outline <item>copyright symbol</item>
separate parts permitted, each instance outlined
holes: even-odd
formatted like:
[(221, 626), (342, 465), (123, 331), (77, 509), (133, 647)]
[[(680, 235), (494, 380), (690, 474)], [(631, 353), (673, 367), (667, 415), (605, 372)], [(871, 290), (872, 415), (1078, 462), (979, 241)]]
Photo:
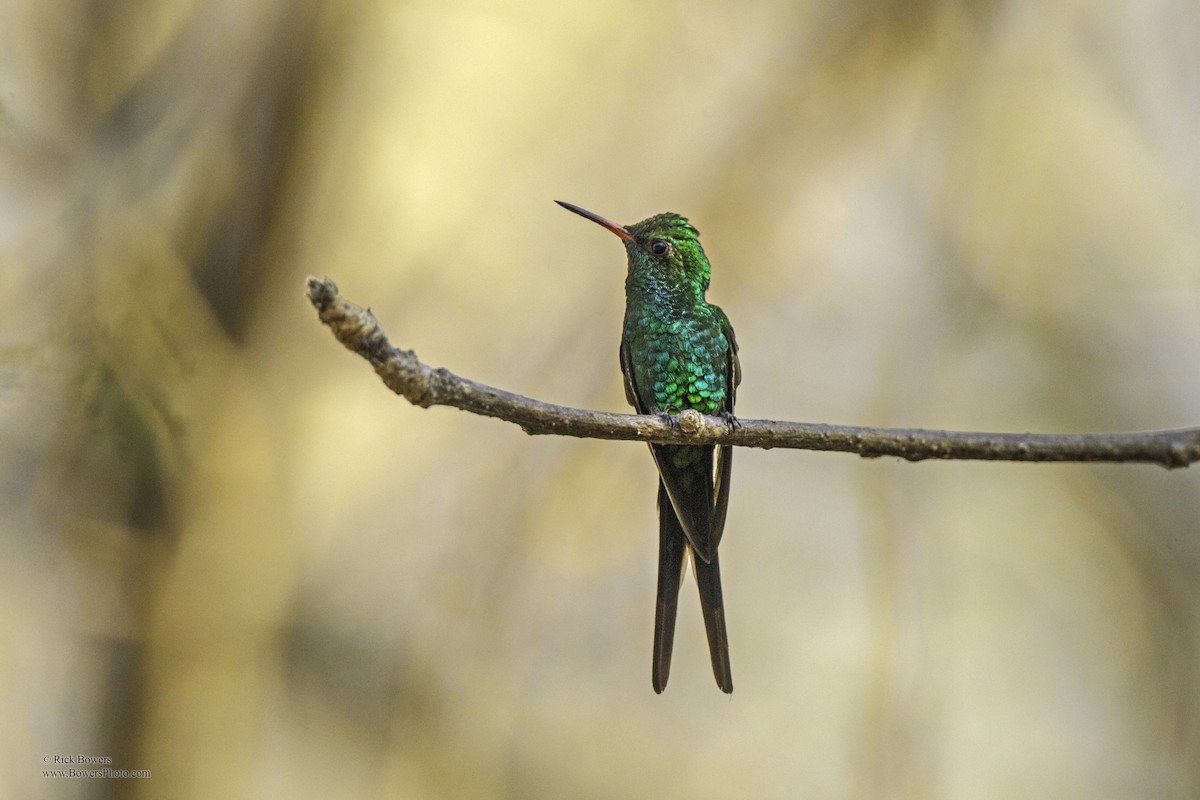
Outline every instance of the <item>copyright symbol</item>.
[(50, 763), (51, 757), (48, 755), (43, 755), (42, 758), (42, 762), (45, 763)]

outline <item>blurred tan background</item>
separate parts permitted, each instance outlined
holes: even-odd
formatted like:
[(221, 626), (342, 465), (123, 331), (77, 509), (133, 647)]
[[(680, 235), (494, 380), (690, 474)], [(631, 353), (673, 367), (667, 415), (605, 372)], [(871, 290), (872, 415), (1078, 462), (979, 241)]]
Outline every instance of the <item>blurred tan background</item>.
[[(552, 204), (563, 198), (625, 223), (671, 209), (694, 220), (715, 266), (711, 297), (731, 315), (743, 352), (742, 417), (1051, 433), (1200, 425), (1200, 9), (1194, 1), (956, 0), (763, 3), (181, 2), (46, 3), (6, 0), (0, 48), (0, 796), (31, 798), (727, 798), (1187, 798), (1200, 796), (1200, 478), (1194, 469), (864, 461), (841, 454), (740, 450), (723, 555), (736, 693), (728, 699), (713, 687), (692, 580), (686, 581), (669, 690), (655, 697), (649, 681), (656, 545), (653, 465), (643, 445), (525, 436), (516, 427), (446, 409), (419, 410), (388, 394), (366, 365), (334, 343), (302, 295), (306, 274), (328, 275), (428, 363), (554, 403), (625, 411), (617, 360), (625, 258), (616, 240)], [(110, 756), (113, 768), (151, 771), (145, 780), (42, 778), (45, 755)]]

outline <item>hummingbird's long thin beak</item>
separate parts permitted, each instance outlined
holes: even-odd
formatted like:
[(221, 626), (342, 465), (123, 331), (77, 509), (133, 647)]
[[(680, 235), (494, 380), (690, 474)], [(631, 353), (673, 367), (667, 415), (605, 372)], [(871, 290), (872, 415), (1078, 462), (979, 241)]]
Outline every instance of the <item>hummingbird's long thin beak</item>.
[(562, 201), (554, 201), (560, 206), (600, 225), (613, 233), (625, 241), (632, 241), (634, 237), (627, 229), (596, 214), (573, 204)]

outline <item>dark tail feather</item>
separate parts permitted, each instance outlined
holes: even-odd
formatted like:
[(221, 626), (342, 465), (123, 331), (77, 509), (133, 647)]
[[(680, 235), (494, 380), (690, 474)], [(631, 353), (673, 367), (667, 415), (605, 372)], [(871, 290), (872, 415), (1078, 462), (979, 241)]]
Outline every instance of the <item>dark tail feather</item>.
[[(685, 546), (685, 534), (664, 485), (660, 479), (658, 498), (658, 507), (660, 522), (660, 544), (652, 671), (652, 682), (655, 693), (660, 693), (665, 689), (670, 672), (677, 607), (684, 562)], [(718, 582), (717, 599), (720, 604), (720, 591)]]
[(718, 555), (714, 552), (711, 560), (707, 563), (698, 557), (693, 557), (692, 562), (699, 591), (701, 606), (705, 624), (713, 670), (717, 685), (724, 693), (732, 693), (733, 689), (719, 566)]

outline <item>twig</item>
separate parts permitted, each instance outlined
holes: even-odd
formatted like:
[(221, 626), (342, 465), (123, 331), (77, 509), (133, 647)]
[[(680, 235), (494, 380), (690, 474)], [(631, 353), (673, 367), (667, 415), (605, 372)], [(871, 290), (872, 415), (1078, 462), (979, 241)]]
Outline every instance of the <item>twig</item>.
[(1200, 428), (1131, 433), (1066, 435), (958, 432), (915, 429), (889, 429), (765, 420), (739, 419), (736, 427), (723, 418), (705, 416), (689, 409), (670, 422), (662, 417), (601, 412), (549, 404), (475, 382), (420, 362), (414, 352), (393, 347), (371, 312), (343, 299), (331, 279), (307, 278), (307, 296), (341, 344), (367, 359), (388, 388), (420, 407), (444, 405), (518, 424), (528, 434), (552, 434), (588, 438), (682, 444), (712, 443), (761, 448), (785, 448), (848, 452), (869, 458), (895, 456), (911, 461), (939, 459), (1057, 462), (1151, 462), (1169, 468), (1186, 467), (1200, 459)]

